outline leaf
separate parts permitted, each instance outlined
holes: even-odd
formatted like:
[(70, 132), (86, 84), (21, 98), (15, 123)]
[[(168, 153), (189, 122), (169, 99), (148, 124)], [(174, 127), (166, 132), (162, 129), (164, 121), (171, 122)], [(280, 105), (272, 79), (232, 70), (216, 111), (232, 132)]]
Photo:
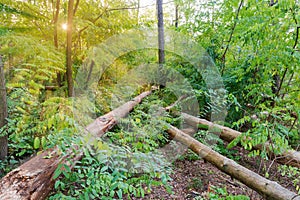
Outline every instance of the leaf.
[(113, 197), (115, 193), (113, 190), (111, 191), (110, 192), (110, 197)]
[(54, 173), (53, 177), (51, 178), (56, 179), (61, 175), (62, 171), (61, 168), (62, 170), (62, 164), (59, 164), (57, 168)]
[(88, 193), (86, 191), (84, 195), (85, 200), (89, 200), (90, 199)]
[(122, 190), (120, 188), (117, 192), (117, 194), (120, 200), (121, 198), (122, 200)]
[(107, 171), (108, 167), (108, 165), (107, 167), (106, 165), (102, 167), (100, 171), (102, 173), (106, 171)]
[(37, 136), (34, 140), (34, 149), (39, 149), (40, 147), (41, 141), (40, 143), (40, 138), (38, 137)]
[(241, 137), (239, 135), (238, 137), (231, 141), (227, 146), (228, 149), (230, 149), (236, 146), (240, 141)]
[(43, 149), (45, 148), (47, 144), (47, 141), (44, 135), (41, 140), (41, 144)]

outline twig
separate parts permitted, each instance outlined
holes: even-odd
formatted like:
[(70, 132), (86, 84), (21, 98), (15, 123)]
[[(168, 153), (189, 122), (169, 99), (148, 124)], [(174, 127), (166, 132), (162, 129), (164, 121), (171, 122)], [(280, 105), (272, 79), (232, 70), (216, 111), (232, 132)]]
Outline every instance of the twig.
[(174, 107), (181, 101), (187, 98), (189, 96), (185, 95), (182, 95), (178, 100), (169, 106), (168, 106), (164, 109), (168, 111), (170, 110)]
[[(291, 55), (293, 55), (296, 49), (298, 43), (299, 35), (299, 31), (300, 27), (298, 25), (297, 27), (298, 23), (298, 22), (295, 15), (295, 11), (291, 8), (290, 9), (292, 13), (293, 17), (293, 18), (296, 24), (297, 28), (296, 29), (296, 36), (293, 47), (293, 51), (292, 51)], [(279, 95), (279, 93), (282, 87), (283, 82), (286, 76), (288, 68), (286, 67), (285, 66), (285, 70), (283, 75), (280, 81), (280, 84), (276, 93), (277, 98)], [(282, 99), (284, 96), (283, 94)]]
[(298, 119), (298, 117), (296, 117), (293, 123), (288, 132), (291, 132), (296, 123)]
[[(294, 74), (294, 72), (292, 72), (291, 76), (288, 82), (287, 86), (290, 86), (290, 84), (293, 78)], [(281, 98), (283, 99), (284, 98), (286, 93), (283, 93)]]
[[(26, 3), (21, 4), (23, 5), (28, 8), (28, 9), (32, 11), (36, 14), (46, 19), (50, 20), (50, 18), (45, 15), (44, 15), (40, 12), (34, 9), (27, 5), (29, 4)], [(38, 18), (38, 16), (34, 15), (32, 15), (36, 18)]]
[(237, 24), (239, 14), (244, 1), (245, 0), (241, 0), (237, 11), (236, 14), (235, 19), (230, 35), (228, 42), (228, 43), (224, 52), (222, 56), (223, 67), (222, 68), (221, 75), (223, 75), (225, 68), (225, 62), (226, 54), (229, 48), (230, 43), (233, 37), (233, 34)]
[[(155, 6), (155, 4), (150, 4), (152, 5), (141, 6), (143, 7), (139, 6), (141, 7), (137, 6), (139, 7), (130, 7), (116, 8), (112, 8), (110, 9), (104, 8), (104, 11), (97, 17), (93, 20), (90, 21), (93, 23), (94, 23), (100, 19), (105, 13), (113, 11), (128, 10), (132, 10), (141, 9), (153, 6)], [(90, 26), (88, 25), (86, 26), (80, 30), (79, 31), (80, 33), (87, 29)], [(169, 1), (164, 3), (162, 4), (167, 4), (175, 2), (173, 1)]]
[(280, 81), (279, 87), (278, 88), (276, 94), (277, 98), (279, 95), (279, 93), (282, 87), (283, 82), (286, 76), (288, 68), (286, 67), (285, 66), (285, 70), (283, 75)]
[(74, 8), (73, 14), (74, 16), (78, 8), (79, 4), (79, 1), (81, 0), (77, 0)]

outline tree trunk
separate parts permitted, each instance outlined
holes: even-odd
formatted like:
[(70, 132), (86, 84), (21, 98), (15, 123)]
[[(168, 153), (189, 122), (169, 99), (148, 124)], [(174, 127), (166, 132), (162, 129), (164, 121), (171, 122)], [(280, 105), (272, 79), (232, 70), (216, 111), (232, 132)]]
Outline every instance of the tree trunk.
[[(220, 138), (228, 142), (230, 142), (242, 134), (242, 133), (226, 127), (216, 124), (215, 124), (204, 119), (200, 119), (198, 118), (185, 113), (182, 113), (182, 117), (186, 122), (194, 127), (198, 127), (198, 123), (204, 126), (203, 128), (215, 128), (219, 129), (220, 133)], [(270, 156), (275, 157), (277, 162), (288, 165), (300, 168), (300, 152), (298, 152), (294, 150), (287, 150), (287, 151), (283, 153), (277, 158), (270, 151), (268, 152)], [(257, 149), (263, 149), (263, 145), (259, 145), (253, 148)], [(269, 148), (270, 150), (270, 146), (267, 142), (266, 146), (267, 152)]]
[(67, 42), (66, 57), (67, 61), (66, 62), (66, 72), (68, 87), (68, 95), (69, 97), (73, 97), (74, 95), (74, 86), (72, 74), (73, 74), (72, 61), (72, 33), (73, 21), (74, 9), (73, 11), (74, 4), (74, 0), (69, 0), (68, 3), (68, 14), (67, 33)]
[(277, 183), (269, 180), (240, 165), (234, 161), (223, 156), (191, 137), (184, 133), (178, 129), (172, 126), (171, 125), (167, 133), (176, 140), (188, 146), (192, 150), (199, 155), (204, 159), (212, 164), (222, 171), (234, 178), (238, 180), (259, 193), (266, 199), (287, 200), (300, 200), (300, 196), (295, 193), (288, 190)]
[[(58, 49), (58, 22), (60, 6), (60, 0), (56, 0), (55, 6), (53, 5), (54, 10), (53, 13), (53, 23), (54, 27), (53, 38), (54, 45), (57, 51)], [(62, 85), (62, 76), (60, 72), (58, 72), (57, 75), (57, 83), (60, 88)]]
[(56, 0), (56, 3), (54, 9), (55, 7), (55, 12), (53, 12), (54, 16), (53, 17), (53, 23), (54, 27), (53, 38), (55, 48), (58, 49), (58, 20), (59, 14), (60, 4), (60, 0)]
[(164, 26), (163, 15), (163, 11), (162, 2), (164, 0), (157, 0), (157, 9), (158, 27), (158, 44), (159, 48), (158, 52), (159, 58), (159, 64), (161, 65), (165, 62), (164, 45), (165, 45), (164, 38)]
[(137, 9), (137, 25), (139, 25), (140, 11), (140, 0), (138, 0), (137, 5), (138, 6)]
[[(6, 123), (6, 119), (8, 115), (7, 112), (7, 102), (6, 97), (7, 99), (6, 92), (6, 88), (4, 70), (4, 65), (2, 60), (2, 56), (0, 54), (0, 128), (2, 128)], [(8, 144), (7, 135), (1, 136), (2, 132), (0, 132), (0, 160), (4, 160), (7, 155), (8, 151)]]
[(177, 2), (175, 2), (175, 24), (174, 24), (176, 29), (177, 27), (178, 29), (179, 17), (179, 4), (178, 6)]
[[(72, 168), (75, 161), (80, 160), (83, 156), (83, 152), (79, 150), (78, 146), (74, 145), (68, 150), (70, 151), (64, 153), (64, 156), (60, 156), (58, 152), (58, 147), (48, 150), (34, 157), (16, 169), (12, 171), (0, 180), (0, 199), (23, 199), (38, 200), (46, 198), (53, 188), (55, 181), (52, 177), (54, 172), (60, 163), (67, 164)], [(151, 94), (151, 90), (141, 94), (130, 101), (117, 108), (105, 115), (98, 118), (84, 129), (93, 134), (97, 137), (101, 137), (104, 133), (113, 127), (117, 123), (119, 118), (125, 117), (134, 107), (142, 101), (142, 99)], [(73, 149), (77, 149), (77, 153), (74, 153)]]

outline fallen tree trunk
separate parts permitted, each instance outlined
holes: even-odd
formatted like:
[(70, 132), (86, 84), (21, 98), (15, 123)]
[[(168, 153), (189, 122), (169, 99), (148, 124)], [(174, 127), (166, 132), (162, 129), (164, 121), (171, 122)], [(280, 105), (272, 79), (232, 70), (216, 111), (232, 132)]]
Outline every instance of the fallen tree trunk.
[[(18, 200), (38, 200), (46, 198), (53, 188), (55, 181), (52, 177), (55, 171), (60, 163), (69, 165), (71, 168), (75, 161), (80, 160), (83, 156), (82, 150), (74, 153), (73, 148), (78, 150), (79, 146), (73, 145), (67, 153), (63, 157), (58, 152), (58, 147), (44, 151), (44, 152), (34, 157), (19, 167), (9, 173), (0, 180), (0, 200), (7, 200), (11, 199)], [(86, 127), (87, 131), (93, 134), (97, 137), (101, 137), (104, 133), (113, 127), (117, 123), (119, 118), (125, 117), (134, 107), (142, 101), (142, 99), (151, 94), (151, 90), (141, 94), (128, 102), (108, 113), (98, 118), (92, 123)]]
[[(220, 138), (228, 142), (230, 142), (242, 134), (242, 133), (227, 127), (216, 124), (213, 123), (204, 119), (201, 119), (190, 115), (185, 113), (181, 113), (182, 116), (185, 121), (186, 122), (190, 125), (196, 128), (199, 124), (204, 126), (204, 128), (209, 129), (207, 128), (218, 129), (220, 132)], [(288, 165), (300, 168), (300, 152), (293, 150), (287, 150), (277, 157), (269, 151), (269, 153), (272, 157), (276, 159), (277, 162)], [(257, 149), (263, 149), (263, 145), (259, 145), (253, 148)], [(266, 144), (267, 149), (270, 149), (270, 144)]]
[(191, 137), (186, 134), (178, 129), (170, 125), (168, 132), (172, 138), (186, 145), (193, 151), (225, 173), (238, 180), (259, 193), (267, 199), (286, 200), (300, 200), (300, 196), (295, 193), (288, 190), (277, 183), (269, 180), (240, 165), (234, 161), (225, 157)]

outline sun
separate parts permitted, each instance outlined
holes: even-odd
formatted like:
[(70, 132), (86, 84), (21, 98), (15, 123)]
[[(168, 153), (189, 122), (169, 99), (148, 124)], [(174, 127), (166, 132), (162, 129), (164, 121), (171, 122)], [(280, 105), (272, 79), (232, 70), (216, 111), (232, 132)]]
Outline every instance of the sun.
[(62, 23), (62, 28), (63, 30), (67, 30), (68, 27), (66, 23), (64, 23), (63, 25)]

